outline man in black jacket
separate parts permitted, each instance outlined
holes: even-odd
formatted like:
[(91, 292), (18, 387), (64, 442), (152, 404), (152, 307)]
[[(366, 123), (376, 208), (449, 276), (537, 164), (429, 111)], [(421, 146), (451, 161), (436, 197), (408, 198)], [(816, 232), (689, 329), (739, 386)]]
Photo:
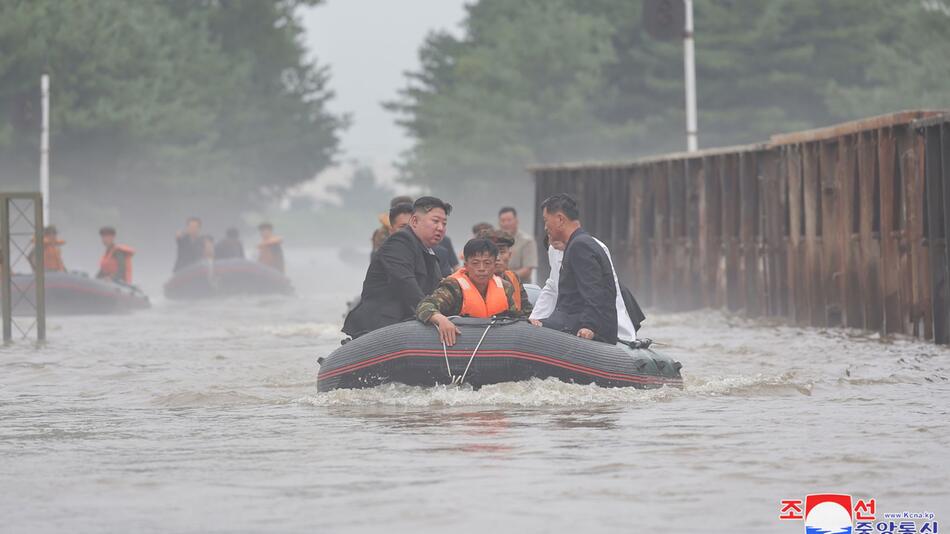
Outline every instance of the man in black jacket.
[(177, 233), (176, 238), (177, 250), (175, 264), (173, 270), (176, 272), (194, 263), (201, 261), (203, 257), (204, 245), (204, 241), (200, 235), (202, 224), (201, 219), (195, 216), (190, 216), (186, 222), (186, 229)]
[(432, 248), (440, 243), (445, 235), (447, 220), (452, 208), (449, 204), (435, 197), (421, 197), (413, 203), (414, 212), (407, 227), (391, 235), (373, 255), (364, 281), (360, 303), (347, 315), (342, 331), (355, 338), (373, 330), (413, 318), (416, 306), (426, 296), (434, 291), (442, 277), (438, 259)]
[(554, 311), (550, 317), (541, 321), (532, 321), (533, 324), (571, 333), (586, 339), (593, 339), (612, 344), (617, 344), (617, 327), (616, 286), (610, 260), (602, 246), (582, 228), (579, 221), (579, 211), (575, 200), (567, 194), (558, 194), (547, 199), (541, 205), (545, 228), (550, 240), (566, 242), (558, 284), (558, 296)]
[(450, 238), (446, 235), (440, 243), (433, 249), (439, 262), (440, 269), (442, 277), (450, 276), (456, 269), (460, 262)]
[(243, 244), (240, 238), (239, 232), (237, 228), (231, 227), (226, 230), (226, 238), (215, 244), (215, 251), (214, 256), (216, 260), (231, 259), (245, 259), (245, 254)]

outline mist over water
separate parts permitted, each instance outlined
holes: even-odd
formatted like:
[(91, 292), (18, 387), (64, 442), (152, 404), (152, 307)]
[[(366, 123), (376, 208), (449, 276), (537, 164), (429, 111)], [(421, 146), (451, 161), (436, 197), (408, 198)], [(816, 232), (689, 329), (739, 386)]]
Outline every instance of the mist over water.
[(153, 308), (130, 316), (50, 317), (48, 346), (38, 349), (22, 342), (0, 350), (0, 532), (106, 531), (165, 532), (274, 531), (523, 531), (602, 532), (688, 531), (801, 532), (800, 522), (779, 522), (780, 500), (825, 491), (877, 498), (878, 511), (930, 510), (940, 519), (950, 513), (950, 485), (946, 478), (946, 448), (950, 440), (950, 350), (907, 339), (886, 339), (858, 331), (805, 329), (735, 319), (714, 311), (650, 315), (642, 334), (664, 343), (660, 350), (683, 362), (685, 388), (644, 391), (537, 381), (469, 389), (387, 386), (369, 390), (316, 393), (317, 358), (338, 347), (344, 303), (358, 293), (366, 264), (344, 264), (337, 249), (287, 249), (288, 271), (298, 291), (297, 297), (249, 297), (190, 303), (165, 301), (159, 294), (164, 275), (146, 276), (142, 284), (153, 297)]

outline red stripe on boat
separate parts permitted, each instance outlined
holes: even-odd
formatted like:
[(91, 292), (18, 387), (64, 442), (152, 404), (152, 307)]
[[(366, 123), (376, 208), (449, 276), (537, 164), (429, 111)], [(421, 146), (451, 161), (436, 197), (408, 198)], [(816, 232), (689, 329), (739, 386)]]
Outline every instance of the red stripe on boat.
[[(629, 375), (600, 370), (546, 356), (516, 351), (487, 351), (478, 353), (477, 357), (487, 357), (492, 358), (507, 357), (544, 363), (592, 376), (621, 381), (645, 384), (670, 384), (681, 383), (682, 379), (659, 377), (648, 375)], [(330, 378), (369, 367), (383, 362), (410, 356), (440, 358), (445, 357), (441, 351), (433, 350), (420, 350), (408, 349), (374, 357), (370, 359), (352, 364), (318, 375), (318, 381)], [(471, 358), (471, 353), (456, 351), (447, 353), (450, 358)]]

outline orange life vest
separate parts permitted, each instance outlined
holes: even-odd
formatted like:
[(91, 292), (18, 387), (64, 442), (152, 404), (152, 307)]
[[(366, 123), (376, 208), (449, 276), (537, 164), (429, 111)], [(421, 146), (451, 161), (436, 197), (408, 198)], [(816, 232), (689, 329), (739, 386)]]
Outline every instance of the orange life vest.
[(508, 310), (508, 301), (501, 278), (494, 275), (489, 282), (485, 299), (480, 293), (463, 268), (449, 276), (458, 282), (462, 290), (463, 300), (460, 315), (469, 317), (482, 318), (488, 318)]
[(44, 267), (46, 271), (65, 271), (66, 269), (63, 262), (60, 247), (65, 244), (65, 241), (54, 238), (45, 235), (43, 239), (44, 251)]
[(520, 281), (517, 275), (512, 271), (509, 270), (504, 272), (504, 274), (508, 279), (512, 285), (514, 289), (513, 297), (514, 301), (517, 311), (522, 312), (522, 302), (521, 291), (522, 289)]
[[(126, 284), (132, 284), (132, 261), (131, 259), (134, 254), (135, 250), (125, 245), (117, 244), (106, 250), (100, 261), (100, 269), (99, 276), (114, 279), (118, 273)], [(126, 255), (124, 272), (119, 274), (119, 263), (115, 256), (115, 252), (122, 252)]]

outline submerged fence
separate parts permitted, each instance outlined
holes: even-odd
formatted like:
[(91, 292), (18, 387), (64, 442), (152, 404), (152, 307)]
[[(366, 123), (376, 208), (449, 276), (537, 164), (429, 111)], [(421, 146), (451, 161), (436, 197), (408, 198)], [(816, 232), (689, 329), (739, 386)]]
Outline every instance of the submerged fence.
[[(13, 340), (14, 328), (19, 336), (26, 339), (34, 330), (38, 341), (44, 341), (46, 334), (45, 311), (45, 283), (43, 235), (43, 202), (41, 193), (0, 193), (0, 323), (2, 327), (2, 339), (5, 344)], [(25, 271), (28, 275), (16, 275)]]
[[(950, 114), (916, 111), (883, 116), (822, 129), (774, 136), (768, 143), (652, 157), (625, 163), (572, 164), (531, 168), (536, 180), (536, 203), (557, 192), (571, 193), (579, 200), (583, 225), (610, 246), (619, 274), (644, 304), (667, 310), (722, 308), (751, 317), (782, 316), (798, 324), (817, 326), (845, 326), (910, 335), (950, 344), (950, 259), (946, 240), (950, 234)], [(540, 223), (535, 234), (544, 235)]]

